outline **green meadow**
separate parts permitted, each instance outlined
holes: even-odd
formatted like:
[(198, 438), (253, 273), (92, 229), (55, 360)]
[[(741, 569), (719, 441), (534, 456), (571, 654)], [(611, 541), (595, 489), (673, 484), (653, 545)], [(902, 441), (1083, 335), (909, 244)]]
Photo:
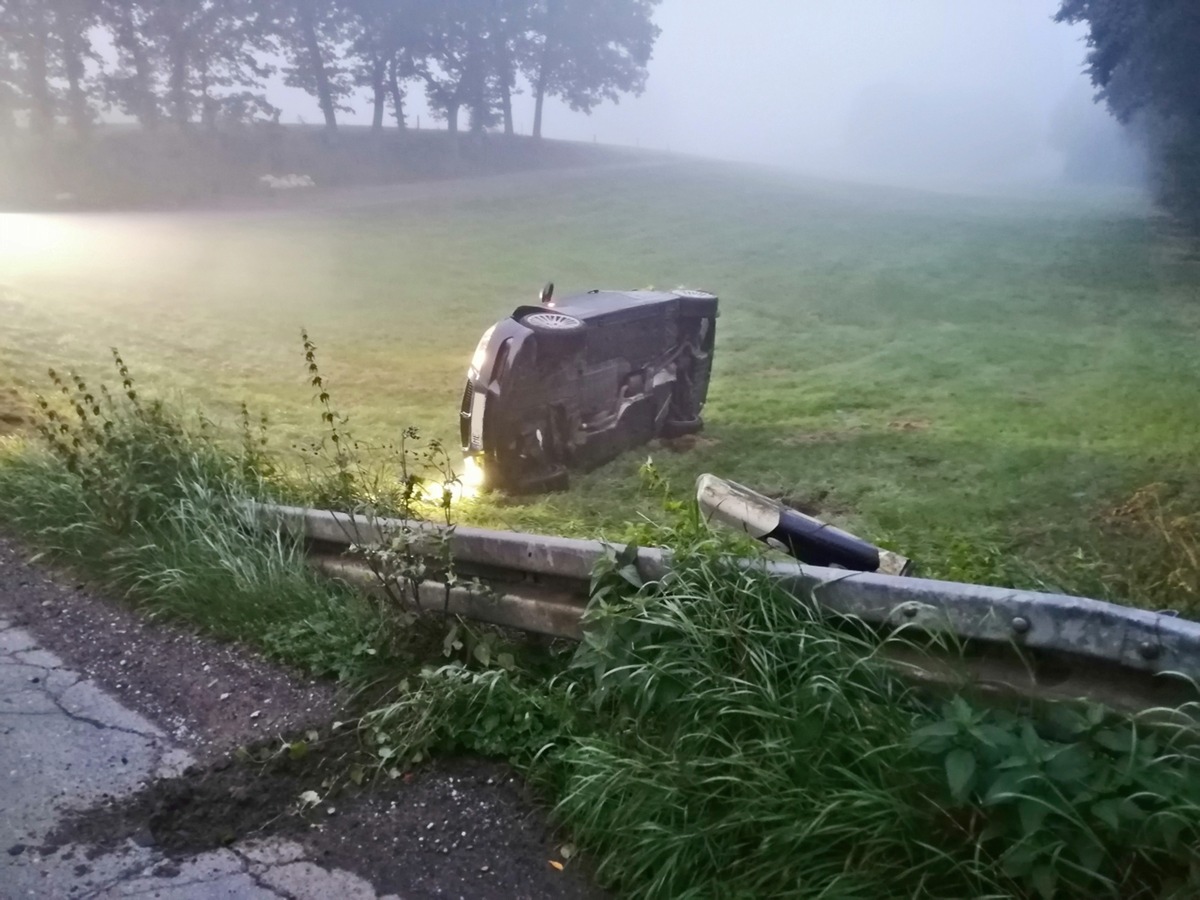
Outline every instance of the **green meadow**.
[(1136, 197), (1063, 193), (964, 196), (828, 183), (732, 165), (675, 161), (437, 182), (282, 200), (270, 208), (181, 213), (0, 215), (0, 373), (24, 398), (45, 387), (46, 368), (77, 369), (91, 380), (107, 375), (109, 346), (119, 346), (142, 388), (233, 427), (240, 401), (271, 417), (271, 441), (287, 450), (320, 433), (320, 419), (305, 377), (299, 330), (311, 332), (336, 406), (361, 442), (386, 443), (410, 424), (456, 445), (458, 404), (468, 359), (481, 332), (552, 279), (562, 294), (597, 287), (692, 286), (720, 294), (722, 314), (704, 433), (688, 449), (651, 446), (574, 480), (570, 492), (531, 499), (491, 497), (463, 505), (461, 519), (493, 526), (617, 537), (641, 516), (657, 517), (662, 501), (645, 493), (637, 473), (648, 455), (681, 497), (703, 471), (740, 481), (916, 557), (929, 574), (1104, 592), (1094, 564), (1120, 550), (1104, 515), (1140, 487), (1161, 482), (1184, 498), (1200, 496), (1200, 353), (1200, 266)]

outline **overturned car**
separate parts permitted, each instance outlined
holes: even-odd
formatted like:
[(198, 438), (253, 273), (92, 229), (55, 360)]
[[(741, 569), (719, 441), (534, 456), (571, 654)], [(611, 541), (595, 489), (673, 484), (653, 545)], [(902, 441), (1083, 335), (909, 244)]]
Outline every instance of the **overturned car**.
[(699, 431), (711, 373), (718, 300), (712, 293), (680, 289), (671, 292), (600, 290), (556, 300), (547, 284), (540, 305), (522, 306), (484, 333), (472, 358), (461, 407), (461, 436), (469, 477), (485, 488), (531, 493), (566, 489), (569, 469), (588, 470), (656, 437), (674, 437)]

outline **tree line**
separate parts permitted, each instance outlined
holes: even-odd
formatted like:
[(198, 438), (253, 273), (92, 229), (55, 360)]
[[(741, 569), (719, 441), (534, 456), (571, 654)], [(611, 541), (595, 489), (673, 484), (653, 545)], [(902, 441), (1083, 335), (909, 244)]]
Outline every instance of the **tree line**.
[(512, 101), (522, 75), (535, 97), (534, 137), (541, 137), (545, 97), (560, 97), (572, 110), (589, 111), (602, 102), (644, 91), (649, 59), (660, 31), (651, 17), (660, 0), (0, 0), (0, 137), (24, 120), (32, 133), (45, 137), (63, 126), (85, 139), (104, 110), (119, 110), (150, 130), (165, 125), (188, 127), (278, 119), (280, 112), (262, 92), (266, 79), (279, 71), (287, 85), (303, 89), (316, 99), (327, 129), (334, 131), (357, 90), (365, 89), (371, 103), (373, 128), (382, 130), (389, 109), (398, 128), (405, 129), (405, 103), (410, 89), (423, 89), (431, 110), (455, 133), (464, 113), (473, 132), (501, 125), (507, 135), (514, 132)]
[(1088, 25), (1088, 73), (1110, 111), (1144, 140), (1150, 153), (1159, 198), (1165, 207), (1200, 231), (1200, 4), (1195, 0), (1063, 0), (1057, 20)]

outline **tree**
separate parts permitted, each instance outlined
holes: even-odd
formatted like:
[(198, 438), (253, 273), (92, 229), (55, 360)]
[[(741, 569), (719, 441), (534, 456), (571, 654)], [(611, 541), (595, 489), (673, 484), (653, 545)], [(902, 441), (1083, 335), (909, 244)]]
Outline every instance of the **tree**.
[(533, 19), (533, 6), (526, 0), (491, 0), (490, 10), (489, 31), (491, 39), (491, 60), (505, 135), (512, 135), (514, 131), (512, 100), (516, 82), (517, 60), (528, 51), (530, 45)]
[(1058, 22), (1087, 23), (1089, 53), (1087, 59), (1089, 76), (1112, 113), (1123, 123), (1133, 124), (1145, 140), (1157, 170), (1160, 197), (1167, 206), (1200, 228), (1200, 5), (1193, 0), (1064, 0), (1057, 16)]
[(132, 114), (146, 127), (156, 127), (163, 109), (178, 127), (188, 127), (198, 117), (205, 126), (214, 128), (219, 117), (233, 110), (240, 117), (249, 110), (274, 111), (263, 95), (254, 93), (272, 69), (261, 60), (272, 48), (268, 21), (254, 0), (105, 0), (101, 17), (111, 32), (118, 56), (116, 69), (105, 79), (109, 98), (128, 114)]
[(143, 127), (153, 130), (160, 121), (160, 107), (157, 94), (157, 76), (148, 43), (150, 36), (149, 18), (152, 10), (144, 0), (104, 0), (101, 10), (101, 18), (111, 36), (117, 54), (116, 67), (106, 74), (104, 81), (107, 98), (126, 114), (134, 116)]
[(241, 121), (262, 116), (277, 116), (279, 112), (261, 92), (264, 80), (273, 72), (273, 67), (264, 61), (265, 55), (274, 49), (269, 19), (254, 0), (210, 0), (193, 36), (191, 60), (191, 93), (200, 110), (200, 121), (209, 129), (215, 128), (219, 119)]
[(51, 68), (53, 64), (55, 37), (52, 28), (52, 13), (46, 0), (10, 0), (5, 5), (5, 25), (12, 37), (11, 53), (17, 61), (14, 71), (19, 73), (19, 90), (29, 115), (30, 128), (33, 133), (44, 137), (49, 135), (54, 129), (57, 100), (51, 81)]
[(444, 0), (437, 7), (437, 13), (429, 22), (428, 64), (421, 69), (420, 74), (425, 81), (427, 99), (435, 114), (444, 118), (451, 134), (459, 131), (459, 112), (464, 106), (471, 111), (472, 129), (481, 130), (493, 122), (494, 108), (488, 86), (489, 68), (487, 30), (488, 13), (491, 0)]
[(91, 44), (90, 31), (98, 22), (98, 3), (93, 0), (50, 0), (49, 5), (51, 28), (57, 53), (57, 73), (66, 83), (66, 112), (73, 129), (80, 138), (87, 137), (93, 123), (94, 111), (91, 100), (91, 88), (87, 81), (87, 62), (99, 60)]
[(430, 0), (352, 0), (355, 17), (352, 51), (357, 60), (355, 79), (357, 84), (370, 89), (373, 107), (372, 128), (381, 131), (387, 103), (391, 101), (399, 129), (405, 128), (403, 108), (404, 98), (403, 83), (416, 76), (419, 70), (417, 63), (428, 52), (429, 38), (427, 29), (433, 10)]
[(23, 108), (24, 102), (21, 86), (23, 81), (18, 44), (16, 40), (16, 17), (11, 6), (0, 7), (0, 142), (6, 142), (15, 131), (16, 123), (15, 117), (17, 110)]
[(328, 131), (333, 132), (337, 130), (337, 112), (350, 110), (343, 101), (353, 91), (348, 67), (338, 61), (348, 41), (353, 18), (346, 3), (333, 0), (279, 0), (274, 28), (279, 37), (287, 63), (284, 69), (285, 83), (304, 90), (317, 99)]
[(653, 23), (652, 14), (660, 0), (538, 0), (532, 24), (537, 37), (527, 47), (522, 67), (535, 92), (534, 138), (541, 138), (545, 96), (559, 96), (575, 111), (589, 112), (604, 99), (618, 102), (622, 93), (641, 94), (645, 87), (648, 63), (661, 30)]

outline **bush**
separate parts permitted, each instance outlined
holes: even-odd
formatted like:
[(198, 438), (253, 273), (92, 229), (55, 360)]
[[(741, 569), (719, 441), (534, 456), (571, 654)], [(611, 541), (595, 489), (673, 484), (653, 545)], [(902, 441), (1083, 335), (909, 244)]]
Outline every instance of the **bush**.
[(584, 641), (558, 675), (546, 681), (520, 669), (458, 665), (431, 668), (406, 682), (398, 698), (365, 717), (366, 732), (386, 767), (434, 752), (473, 752), (507, 756), (544, 789), (576, 842), (595, 856), (599, 879), (621, 892), (650, 897), (950, 897), (969, 896), (1150, 897), (1194, 895), (1197, 884), (1190, 880), (1200, 826), (1200, 755), (1190, 729), (1121, 718), (1090, 707), (1057, 703), (1002, 712), (957, 695), (943, 702), (903, 681), (880, 657), (889, 642), (853, 619), (831, 619), (774, 586), (761, 571), (730, 565), (726, 545), (684, 524), (673, 573), (661, 583), (642, 584), (629, 556), (614, 556), (597, 576)]

